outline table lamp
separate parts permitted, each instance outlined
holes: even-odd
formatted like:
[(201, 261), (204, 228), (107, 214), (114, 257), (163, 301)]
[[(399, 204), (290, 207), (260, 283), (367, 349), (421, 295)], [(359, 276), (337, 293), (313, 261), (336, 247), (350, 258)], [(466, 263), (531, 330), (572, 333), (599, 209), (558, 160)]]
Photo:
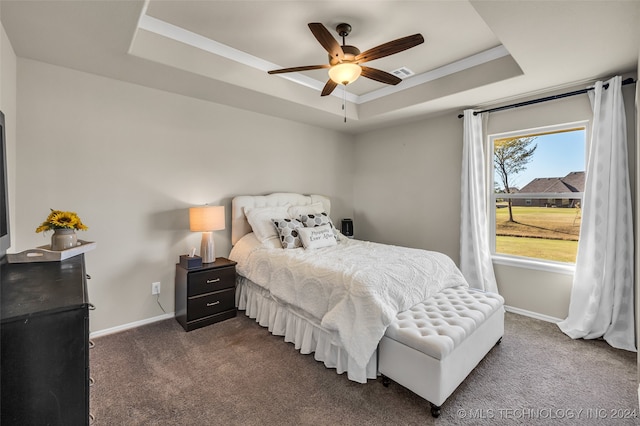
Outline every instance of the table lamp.
[(214, 241), (212, 231), (225, 229), (225, 211), (224, 206), (202, 206), (200, 207), (192, 207), (189, 209), (190, 227), (190, 231), (202, 232), (202, 236), (200, 254), (203, 263), (211, 263), (215, 261), (215, 256)]

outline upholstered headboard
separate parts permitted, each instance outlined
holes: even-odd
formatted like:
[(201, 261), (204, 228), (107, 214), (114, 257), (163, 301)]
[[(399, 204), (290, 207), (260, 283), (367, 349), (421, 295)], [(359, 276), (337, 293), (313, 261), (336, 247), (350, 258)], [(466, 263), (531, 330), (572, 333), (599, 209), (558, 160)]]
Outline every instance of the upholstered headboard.
[(326, 213), (330, 215), (330, 200), (327, 196), (313, 194), (311, 195), (305, 195), (294, 193), (275, 193), (267, 195), (259, 195), (253, 196), (247, 195), (241, 196), (237, 196), (232, 199), (232, 215), (231, 219), (232, 225), (232, 244), (235, 245), (238, 240), (248, 233), (253, 232), (244, 214), (244, 208), (284, 206), (288, 204), (294, 206), (301, 206), (308, 205), (319, 202), (323, 204)]

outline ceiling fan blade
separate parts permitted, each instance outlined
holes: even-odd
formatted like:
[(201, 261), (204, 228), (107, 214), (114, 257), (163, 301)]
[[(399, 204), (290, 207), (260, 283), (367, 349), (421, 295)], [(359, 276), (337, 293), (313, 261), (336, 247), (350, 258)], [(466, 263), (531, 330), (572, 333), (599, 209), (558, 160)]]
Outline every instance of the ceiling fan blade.
[(364, 66), (361, 66), (362, 70), (361, 75), (367, 78), (375, 80), (384, 83), (392, 85), (396, 85), (402, 81), (400, 78), (384, 71)]
[(388, 56), (411, 48), (424, 42), (424, 38), (420, 33), (397, 39), (372, 48), (356, 56), (355, 61), (357, 63), (362, 63)]
[(324, 87), (322, 91), (321, 96), (326, 96), (332, 93), (335, 88), (336, 88), (338, 84), (333, 81), (334, 80), (329, 79)]
[(311, 31), (320, 44), (322, 45), (332, 58), (342, 59), (344, 57), (344, 53), (340, 45), (323, 24), (319, 23), (309, 23), (308, 25)]
[(295, 72), (313, 70), (326, 68), (330, 68), (330, 65), (326, 64), (322, 64), (324, 65), (317, 65), (303, 66), (287, 68), (268, 71), (268, 74), (275, 74)]

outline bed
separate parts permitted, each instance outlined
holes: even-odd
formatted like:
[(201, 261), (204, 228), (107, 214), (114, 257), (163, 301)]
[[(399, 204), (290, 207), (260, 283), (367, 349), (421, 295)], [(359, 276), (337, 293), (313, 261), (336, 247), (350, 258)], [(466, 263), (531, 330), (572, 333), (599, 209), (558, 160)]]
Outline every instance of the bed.
[(460, 271), (449, 257), (441, 253), (349, 239), (338, 233), (330, 219), (331, 201), (325, 196), (277, 193), (269, 195), (239, 196), (232, 200), (232, 249), (229, 257), (237, 263), (236, 306), (275, 335), (284, 336), (284, 340), (293, 343), (302, 354), (314, 354), (315, 359), (341, 374), (346, 372), (349, 379), (361, 383), (377, 378), (377, 347), (387, 328), (398, 314), (448, 288), (468, 286)]

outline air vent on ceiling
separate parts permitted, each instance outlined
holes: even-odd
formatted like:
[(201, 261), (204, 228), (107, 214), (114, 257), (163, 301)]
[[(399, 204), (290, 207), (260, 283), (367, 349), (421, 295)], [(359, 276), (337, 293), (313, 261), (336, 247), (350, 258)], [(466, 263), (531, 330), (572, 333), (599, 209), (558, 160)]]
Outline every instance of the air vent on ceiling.
[(406, 67), (401, 67), (391, 72), (391, 74), (392, 74), (402, 79), (415, 75), (413, 74), (415, 73)]

